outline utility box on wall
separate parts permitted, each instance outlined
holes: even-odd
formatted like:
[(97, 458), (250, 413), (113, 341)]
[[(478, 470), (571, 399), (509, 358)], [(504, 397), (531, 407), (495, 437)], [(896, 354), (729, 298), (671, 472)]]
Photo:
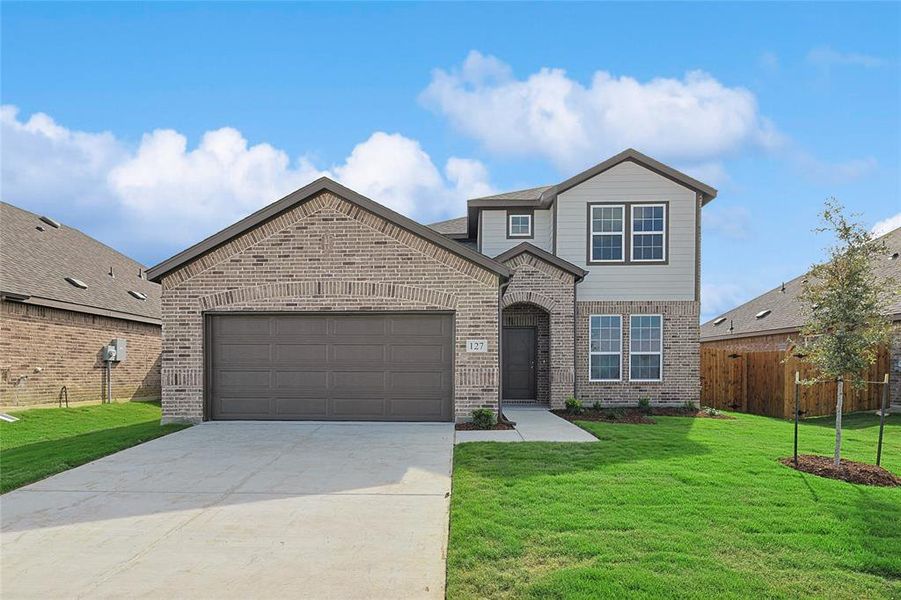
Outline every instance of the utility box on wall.
[(127, 342), (125, 338), (117, 338), (112, 340), (111, 344), (115, 350), (115, 356), (113, 360), (120, 362), (125, 360), (127, 356)]

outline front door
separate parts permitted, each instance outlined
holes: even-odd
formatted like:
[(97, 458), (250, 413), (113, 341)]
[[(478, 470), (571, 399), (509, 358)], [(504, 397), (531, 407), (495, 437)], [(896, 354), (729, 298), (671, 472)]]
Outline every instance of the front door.
[(536, 347), (536, 335), (535, 328), (529, 327), (504, 327), (503, 332), (503, 358), (502, 391), (504, 400), (536, 400), (536, 373), (535, 369)]

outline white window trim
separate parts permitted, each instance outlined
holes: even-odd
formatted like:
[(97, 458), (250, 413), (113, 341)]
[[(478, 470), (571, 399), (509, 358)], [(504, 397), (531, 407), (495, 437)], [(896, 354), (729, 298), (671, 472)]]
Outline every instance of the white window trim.
[[(629, 315), (629, 320), (630, 334), (629, 338), (630, 342), (629, 353), (629, 380), (639, 382), (662, 382), (664, 374), (663, 371), (664, 367), (663, 348), (664, 319), (662, 314), (635, 313)], [(659, 317), (660, 321), (660, 348), (659, 352), (636, 352), (633, 354), (641, 356), (646, 355), (651, 356), (656, 355), (660, 355), (660, 363), (659, 378), (655, 379), (640, 379), (632, 378), (631, 370), (633, 353), (631, 348), (632, 338), (632, 325), (631, 320), (633, 316), (640, 317)]]
[[(507, 218), (508, 219), (507, 228), (508, 237), (514, 238), (517, 237), (531, 237), (533, 228), (533, 214), (521, 213), (519, 214), (509, 214)], [(528, 219), (528, 231), (525, 233), (512, 233), (512, 219), (515, 217), (524, 217)]]
[[(588, 339), (588, 373), (590, 382), (619, 382), (623, 381), (623, 319), (622, 315), (616, 314), (594, 314), (589, 316)], [(618, 318), (620, 323), (619, 332), (619, 352), (591, 352), (591, 320), (596, 317), (614, 317)], [(619, 378), (613, 379), (596, 379), (591, 377), (591, 357), (594, 355), (615, 355), (619, 357)]]
[[(632, 203), (630, 209), (630, 237), (629, 254), (631, 262), (640, 263), (662, 263), (667, 261), (667, 222), (668, 216), (666, 203)], [(635, 231), (632, 225), (634, 222), (634, 210), (639, 207), (661, 207), (663, 210), (663, 222), (662, 231), (658, 233), (662, 234), (662, 258), (658, 259), (636, 259), (634, 251), (634, 239), (635, 235), (648, 234), (656, 234), (659, 232), (647, 232), (643, 231), (639, 232)]]
[[(589, 230), (590, 232), (589, 249), (590, 263), (625, 263), (625, 248), (626, 222), (625, 204), (596, 204), (591, 206)], [(620, 208), (622, 211), (622, 228), (620, 234), (622, 255), (620, 259), (600, 259), (594, 257), (594, 247), (593, 240), (595, 236), (611, 236), (618, 235), (614, 232), (598, 232), (594, 231), (594, 218), (593, 214), (596, 209), (601, 209), (604, 208)]]

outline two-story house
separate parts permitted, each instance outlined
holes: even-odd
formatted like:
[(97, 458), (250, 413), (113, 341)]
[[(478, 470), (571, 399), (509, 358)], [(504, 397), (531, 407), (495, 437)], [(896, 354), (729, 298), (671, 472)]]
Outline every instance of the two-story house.
[(323, 177), (162, 263), (147, 273), (163, 286), (163, 419), (466, 420), (476, 407), (499, 408), (502, 402), (533, 403), (561, 407), (569, 395), (589, 404), (633, 404), (643, 397), (657, 404), (679, 404), (699, 398), (699, 289), (701, 208), (716, 196), (716, 190), (636, 151), (627, 150), (559, 184), (469, 200), (467, 216), (426, 227)]

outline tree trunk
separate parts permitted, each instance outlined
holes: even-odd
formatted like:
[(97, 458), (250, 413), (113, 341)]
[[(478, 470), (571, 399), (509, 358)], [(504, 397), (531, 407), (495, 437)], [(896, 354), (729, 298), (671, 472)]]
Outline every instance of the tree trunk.
[(842, 424), (843, 396), (843, 378), (839, 377), (837, 384), (837, 398), (836, 411), (835, 432), (836, 434), (835, 441), (834, 462), (835, 466), (840, 466), (841, 452)]

